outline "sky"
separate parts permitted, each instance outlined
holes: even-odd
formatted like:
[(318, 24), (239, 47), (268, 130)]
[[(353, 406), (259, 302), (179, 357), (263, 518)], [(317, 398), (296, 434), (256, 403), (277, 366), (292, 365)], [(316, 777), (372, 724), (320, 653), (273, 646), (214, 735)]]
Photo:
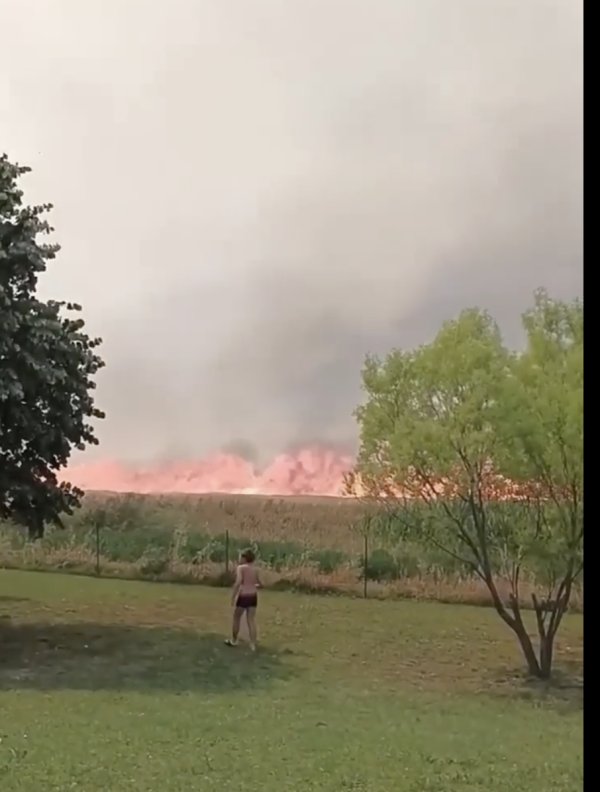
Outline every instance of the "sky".
[(583, 292), (583, 0), (139, 0), (2, 0), (0, 7), (0, 150), (34, 170), (23, 183), (28, 201), (54, 203), (51, 219), (63, 249), (40, 284), (43, 295), (82, 302), (90, 333), (102, 336), (106, 367), (98, 379), (98, 405), (108, 413), (98, 429), (100, 456), (146, 461), (200, 455), (219, 448), (234, 448), (260, 459), (294, 445), (317, 441), (352, 446), (357, 434), (351, 412), (360, 399), (360, 370), (365, 354), (427, 342), (443, 322), (465, 307), (478, 306), (492, 310), (511, 344), (519, 343), (519, 317), (539, 285), (566, 299)]

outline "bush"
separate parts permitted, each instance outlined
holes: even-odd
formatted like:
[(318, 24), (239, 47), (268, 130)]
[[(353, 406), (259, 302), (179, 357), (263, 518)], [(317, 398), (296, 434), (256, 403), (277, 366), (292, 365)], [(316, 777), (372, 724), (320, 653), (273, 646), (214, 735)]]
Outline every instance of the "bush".
[(337, 570), (345, 562), (346, 558), (345, 554), (340, 551), (332, 550), (319, 550), (314, 552), (310, 555), (314, 563), (315, 562), (317, 570), (320, 574), (331, 574)]
[(376, 549), (367, 558), (365, 563), (364, 555), (360, 561), (361, 573), (360, 578), (378, 582), (398, 580), (400, 574), (399, 565), (397, 560), (389, 551), (382, 549)]
[(150, 576), (158, 576), (163, 574), (168, 570), (170, 563), (170, 555), (164, 548), (152, 546), (146, 549), (140, 561), (139, 568), (143, 575)]

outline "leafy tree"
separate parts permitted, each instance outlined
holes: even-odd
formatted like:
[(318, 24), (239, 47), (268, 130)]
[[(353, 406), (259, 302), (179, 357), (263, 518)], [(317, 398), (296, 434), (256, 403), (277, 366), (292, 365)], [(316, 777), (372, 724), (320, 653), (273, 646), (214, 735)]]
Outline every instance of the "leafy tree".
[(546, 590), (544, 599), (532, 595), (540, 642), (540, 675), (547, 678), (551, 673), (555, 638), (570, 601), (574, 585), (584, 571), (584, 362), (584, 310), (582, 301), (567, 303), (552, 300), (545, 291), (538, 291), (533, 308), (523, 316), (528, 342), (524, 354), (513, 356), (511, 376), (506, 382), (503, 404), (506, 412), (498, 426), (502, 439), (502, 452), (496, 459), (498, 470), (520, 486), (536, 485), (534, 530), (525, 536), (514, 557), (514, 574), (520, 574), (520, 559), (526, 556)]
[[(348, 478), (348, 490), (384, 504), (401, 524), (406, 537), (428, 542), (452, 556), (485, 582), (498, 615), (516, 633), (531, 675), (548, 679), (552, 669), (552, 645), (583, 563), (582, 354), (582, 306), (555, 303), (540, 292), (534, 309), (524, 317), (529, 341), (525, 354), (511, 354), (505, 347), (498, 328), (488, 314), (475, 310), (466, 311), (456, 320), (443, 326), (433, 343), (411, 351), (393, 350), (384, 360), (368, 356), (362, 374), (366, 400), (356, 411), (360, 432), (360, 449), (355, 472)], [(522, 614), (521, 580), (523, 570), (536, 570), (538, 585), (544, 585), (544, 598), (538, 590), (533, 597), (540, 639), (537, 653)]]
[(51, 300), (44, 302), (37, 297), (38, 277), (58, 252), (60, 246), (41, 243), (38, 238), (53, 231), (44, 217), (52, 205), (26, 207), (17, 181), (30, 170), (11, 163), (3, 154), (0, 158), (0, 519), (10, 519), (27, 527), (31, 538), (42, 537), (45, 524), (51, 522), (61, 524), (61, 514), (72, 514), (83, 493), (69, 484), (58, 482), (57, 472), (66, 465), (72, 451), (97, 443), (90, 420), (105, 417), (95, 406), (91, 393), (95, 386), (92, 378), (104, 364), (95, 351), (101, 341), (84, 333), (84, 321), (74, 314), (82, 310), (79, 305)]

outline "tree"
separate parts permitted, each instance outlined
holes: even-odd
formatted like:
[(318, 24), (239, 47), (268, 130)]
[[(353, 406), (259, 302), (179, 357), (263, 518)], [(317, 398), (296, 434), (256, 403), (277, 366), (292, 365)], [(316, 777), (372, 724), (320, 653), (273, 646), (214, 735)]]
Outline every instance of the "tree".
[[(582, 364), (578, 343), (584, 339), (579, 308), (554, 303), (540, 293), (533, 311), (523, 317), (529, 340), (527, 351), (519, 356), (506, 350), (499, 330), (489, 315), (477, 310), (465, 311), (458, 319), (444, 325), (432, 343), (411, 351), (393, 350), (384, 360), (368, 356), (362, 376), (366, 399), (356, 412), (360, 433), (360, 448), (356, 468), (348, 483), (349, 489), (379, 500), (401, 524), (405, 535), (429, 542), (461, 562), (486, 584), (497, 613), (516, 634), (531, 674), (541, 679), (551, 676), (553, 642), (583, 563), (583, 459), (578, 455), (583, 428), (582, 401)], [(534, 593), (540, 643), (537, 654), (522, 614), (521, 582), (523, 570), (535, 570), (547, 596)], [(510, 595), (503, 598), (501, 582), (508, 580)]]
[(66, 483), (59, 483), (57, 474), (66, 464), (73, 449), (83, 450), (87, 445), (98, 443), (90, 420), (104, 418), (103, 413), (95, 407), (92, 392), (95, 386), (93, 377), (104, 364), (95, 351), (102, 340), (88, 337), (84, 330), (84, 321), (76, 314), (82, 310), (79, 305), (51, 300), (44, 302), (37, 297), (38, 279), (59, 250), (59, 246), (42, 243), (38, 238), (54, 231), (43, 217), (53, 206), (25, 206), (17, 181), (31, 169), (11, 164), (3, 154), (0, 158), (0, 519), (10, 519), (27, 527), (31, 538), (42, 537), (46, 523), (61, 523), (61, 514), (71, 514), (79, 504), (82, 492)]
[[(545, 678), (551, 675), (555, 638), (570, 601), (574, 585), (583, 573), (584, 564), (584, 306), (578, 299), (570, 303), (553, 301), (544, 290), (536, 294), (534, 307), (522, 317), (528, 340), (525, 352), (512, 358), (512, 376), (507, 379), (503, 402), (506, 413), (498, 428), (502, 435), (502, 452), (496, 460), (498, 471), (522, 487), (533, 481), (537, 488), (535, 529), (529, 556), (536, 566), (537, 579), (546, 587), (545, 597), (541, 601), (534, 593), (533, 598), (540, 644), (540, 675)], [(519, 546), (515, 564), (528, 548)]]

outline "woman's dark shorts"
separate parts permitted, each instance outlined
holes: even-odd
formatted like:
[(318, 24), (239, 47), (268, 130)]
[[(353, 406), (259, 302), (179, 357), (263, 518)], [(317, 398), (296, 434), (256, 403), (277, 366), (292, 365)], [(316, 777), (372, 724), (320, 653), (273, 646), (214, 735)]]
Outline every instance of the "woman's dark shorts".
[(245, 610), (253, 609), (257, 608), (258, 600), (257, 595), (239, 595), (236, 602), (236, 607)]

